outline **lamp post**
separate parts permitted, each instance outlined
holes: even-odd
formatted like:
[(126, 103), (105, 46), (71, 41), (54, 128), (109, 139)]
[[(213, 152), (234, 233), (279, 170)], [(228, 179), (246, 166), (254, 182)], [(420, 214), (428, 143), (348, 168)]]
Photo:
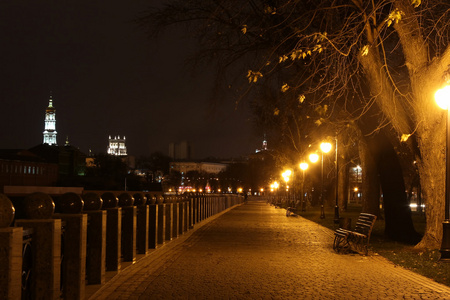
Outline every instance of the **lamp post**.
[(328, 153), (331, 149), (331, 144), (327, 142), (323, 142), (325, 143), (321, 143), (320, 148), (322, 153), (321, 162), (321, 195), (321, 213), (320, 218), (323, 219), (325, 218), (324, 205), (324, 153)]
[(339, 205), (338, 201), (339, 193), (338, 195), (339, 179), (338, 160), (338, 140), (337, 135), (336, 133), (335, 144), (335, 167), (336, 171), (335, 188), (335, 202), (334, 219), (334, 223), (337, 224), (339, 223)]
[(301, 188), (301, 193), (302, 197), (301, 202), (302, 200), (301, 209), (303, 211), (307, 210), (306, 209), (306, 204), (304, 192), (305, 175), (305, 171), (308, 169), (308, 163), (304, 162), (303, 162), (299, 164), (300, 169), (303, 171), (302, 183)]
[(290, 179), (291, 174), (292, 176), (292, 171), (288, 169), (283, 174), (282, 172), (282, 176), (286, 184), (286, 192), (288, 200), (288, 204), (290, 204), (290, 194), (289, 187), (288, 183)]
[(450, 85), (447, 86), (439, 90), (435, 93), (435, 99), (437, 103), (442, 109), (447, 110), (446, 131), (446, 165), (445, 188), (445, 218), (443, 222), (443, 233), (441, 247), (440, 251), (441, 255), (440, 260), (450, 261), (450, 189), (450, 152), (449, 148), (450, 144), (450, 111), (449, 107), (450, 97)]

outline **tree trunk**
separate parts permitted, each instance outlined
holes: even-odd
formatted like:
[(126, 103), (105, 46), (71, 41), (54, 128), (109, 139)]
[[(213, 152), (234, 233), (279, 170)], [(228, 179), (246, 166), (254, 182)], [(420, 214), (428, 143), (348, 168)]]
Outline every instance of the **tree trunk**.
[(374, 129), (378, 128), (378, 105), (373, 105), (365, 115), (364, 119), (361, 118), (357, 123), (367, 143), (368, 148), (377, 168), (383, 196), (385, 219), (385, 234), (390, 238), (397, 241), (413, 244), (419, 242), (421, 237), (415, 230), (412, 221), (411, 212), (405, 190), (404, 179), (400, 162), (394, 147), (385, 133), (389, 129), (385, 127), (379, 129), (377, 133), (373, 133)]
[(345, 159), (341, 159), (337, 158), (339, 159), (339, 163), (340, 165), (338, 174), (339, 180), (338, 198), (339, 210), (342, 211), (346, 211), (347, 209), (348, 200), (349, 178), (349, 165)]
[(380, 218), (380, 181), (378, 177), (378, 172), (377, 167), (373, 158), (368, 148), (368, 146), (364, 138), (359, 140), (359, 155), (361, 160), (362, 176), (362, 211), (373, 214)]
[(421, 236), (415, 230), (412, 221), (411, 212), (405, 190), (405, 186), (401, 166), (394, 148), (385, 135), (381, 132), (367, 137), (367, 143), (378, 169), (379, 176), (383, 194), (385, 218), (385, 234), (390, 238), (394, 240), (411, 244), (419, 243)]
[(442, 237), (443, 227), (442, 223), (444, 219), (445, 210), (445, 143), (444, 139), (445, 133), (444, 126), (434, 126), (434, 129), (424, 129), (418, 140), (419, 146), (423, 157), (418, 161), (418, 165), (420, 177), (420, 181), (427, 222), (424, 236), (421, 241), (416, 247), (421, 248), (436, 249), (440, 247)]

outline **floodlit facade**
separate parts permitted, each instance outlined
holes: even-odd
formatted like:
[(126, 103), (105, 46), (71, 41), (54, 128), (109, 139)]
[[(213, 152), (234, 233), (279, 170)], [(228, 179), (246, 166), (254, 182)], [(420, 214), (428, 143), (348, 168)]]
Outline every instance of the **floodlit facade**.
[(44, 144), (53, 145), (57, 145), (57, 141), (56, 139), (57, 135), (56, 126), (56, 110), (53, 106), (52, 100), (52, 96), (50, 96), (49, 103), (49, 104), (46, 110), (45, 117), (45, 125), (43, 135), (43, 142)]
[(190, 171), (207, 172), (205, 173), (217, 174), (221, 172), (226, 170), (227, 166), (228, 165), (220, 163), (202, 162), (171, 162), (170, 164), (170, 168), (171, 170), (180, 172), (181, 174), (185, 174)]
[(116, 136), (112, 139), (110, 135), (109, 137), (109, 145), (107, 149), (107, 153), (111, 155), (120, 156), (127, 156), (127, 152), (126, 143), (125, 145), (126, 139), (124, 135), (122, 139), (120, 136)]

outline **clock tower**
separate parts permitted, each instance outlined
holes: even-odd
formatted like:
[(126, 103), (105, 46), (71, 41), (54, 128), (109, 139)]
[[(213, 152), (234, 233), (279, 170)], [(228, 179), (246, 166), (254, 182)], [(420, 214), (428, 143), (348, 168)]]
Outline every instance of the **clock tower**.
[(56, 136), (57, 136), (56, 125), (56, 113), (55, 115), (56, 110), (53, 106), (52, 100), (52, 96), (50, 94), (49, 103), (49, 104), (46, 110), (45, 117), (45, 126), (43, 134), (43, 142), (44, 144), (53, 145), (57, 145)]

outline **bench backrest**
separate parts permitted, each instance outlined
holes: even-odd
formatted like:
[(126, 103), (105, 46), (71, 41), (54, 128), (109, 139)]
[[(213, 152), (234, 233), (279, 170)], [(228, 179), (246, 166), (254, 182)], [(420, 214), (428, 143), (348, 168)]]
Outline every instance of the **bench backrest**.
[(366, 235), (368, 240), (370, 239), (371, 232), (377, 218), (376, 215), (365, 213), (361, 213), (356, 223), (356, 226), (354, 231), (362, 234)]

